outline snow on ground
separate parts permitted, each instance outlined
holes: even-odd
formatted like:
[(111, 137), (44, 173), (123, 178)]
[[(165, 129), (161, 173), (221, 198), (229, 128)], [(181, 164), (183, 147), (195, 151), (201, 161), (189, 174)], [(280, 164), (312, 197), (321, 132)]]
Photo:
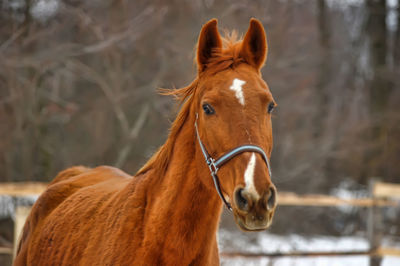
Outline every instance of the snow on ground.
[[(246, 239), (240, 231), (236, 232), (220, 229), (218, 238), (219, 242), (220, 251), (263, 252), (269, 253), (274, 252), (288, 252), (292, 251), (317, 252), (331, 251), (329, 252), (350, 251), (367, 251), (369, 247), (368, 241), (365, 238), (353, 236), (349, 237), (330, 237), (326, 236), (306, 237), (297, 235), (281, 236), (265, 233), (258, 233), (254, 235), (252, 239)], [(252, 259), (246, 258), (221, 258), (221, 265), (227, 265), (231, 266), (240, 265), (246, 265), (256, 266), (260, 265), (283, 266), (303, 266), (307, 265), (320, 266), (335, 266), (339, 265), (354, 266), (369, 266), (369, 259), (367, 256), (344, 256), (340, 257), (289, 257)], [(382, 262), (382, 266), (396, 266), (400, 265), (400, 257), (385, 257)], [(390, 238), (385, 238), (382, 245), (400, 248), (400, 241), (396, 241)]]

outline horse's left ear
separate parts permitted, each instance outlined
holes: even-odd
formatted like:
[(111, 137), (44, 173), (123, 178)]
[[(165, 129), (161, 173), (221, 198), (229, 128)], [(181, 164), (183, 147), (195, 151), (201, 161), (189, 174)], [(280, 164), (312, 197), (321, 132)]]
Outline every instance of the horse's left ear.
[(217, 26), (217, 19), (212, 19), (203, 26), (199, 36), (197, 51), (197, 56), (198, 68), (199, 72), (204, 71), (209, 61), (213, 56), (216, 51), (222, 47), (222, 42)]
[(248, 30), (243, 40), (240, 55), (247, 63), (253, 66), (258, 70), (262, 67), (266, 59), (268, 50), (266, 35), (264, 28), (259, 20), (252, 18), (250, 21), (250, 25)]

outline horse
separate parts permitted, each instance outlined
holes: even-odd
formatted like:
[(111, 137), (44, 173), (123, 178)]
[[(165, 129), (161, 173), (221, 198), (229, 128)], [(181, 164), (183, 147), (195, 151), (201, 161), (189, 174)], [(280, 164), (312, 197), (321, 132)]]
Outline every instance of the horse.
[(260, 21), (253, 18), (244, 37), (238, 40), (232, 34), (222, 37), (219, 32), (215, 18), (203, 25), (197, 42), (197, 76), (187, 87), (171, 90), (167, 94), (176, 96), (180, 101), (180, 110), (171, 126), (167, 140), (133, 177), (115, 167), (101, 166), (94, 168), (75, 166), (60, 172), (36, 201), (25, 223), (14, 264), (18, 265), (219, 265), (217, 234), (220, 216), (224, 205), (232, 212), (235, 222), (242, 231), (258, 231), (266, 229), (270, 226), (276, 209), (277, 191), (271, 180), (269, 161), (273, 146), (271, 113), (276, 105), (268, 86), (262, 78), (261, 69), (266, 61), (268, 48), (265, 31)]

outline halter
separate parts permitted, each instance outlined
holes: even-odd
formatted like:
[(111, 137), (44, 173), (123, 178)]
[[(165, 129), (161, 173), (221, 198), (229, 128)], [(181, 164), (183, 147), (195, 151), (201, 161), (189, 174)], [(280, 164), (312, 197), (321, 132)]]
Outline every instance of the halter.
[(197, 124), (198, 114), (196, 113), (195, 127), (196, 131), (197, 139), (200, 147), (210, 171), (216, 189), (218, 194), (228, 210), (232, 211), (231, 205), (225, 198), (221, 190), (219, 179), (217, 173), (221, 166), (222, 166), (236, 156), (244, 152), (256, 152), (260, 154), (265, 162), (267, 166), (270, 177), (271, 177), (271, 173), (269, 161), (267, 156), (263, 149), (258, 146), (254, 145), (242, 145), (237, 147), (226, 153), (217, 159), (215, 159), (209, 154), (200, 138)]

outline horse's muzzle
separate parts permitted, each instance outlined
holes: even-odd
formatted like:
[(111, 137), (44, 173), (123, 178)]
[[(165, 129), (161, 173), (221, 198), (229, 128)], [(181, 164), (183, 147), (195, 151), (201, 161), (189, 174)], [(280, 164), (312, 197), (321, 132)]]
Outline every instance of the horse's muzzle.
[(249, 231), (258, 231), (267, 229), (271, 225), (273, 217), (276, 207), (276, 202), (277, 192), (275, 187), (272, 184), (267, 190), (261, 197), (252, 193), (241, 187), (235, 189), (234, 196), (234, 206), (233, 211), (236, 223), (242, 230)]

